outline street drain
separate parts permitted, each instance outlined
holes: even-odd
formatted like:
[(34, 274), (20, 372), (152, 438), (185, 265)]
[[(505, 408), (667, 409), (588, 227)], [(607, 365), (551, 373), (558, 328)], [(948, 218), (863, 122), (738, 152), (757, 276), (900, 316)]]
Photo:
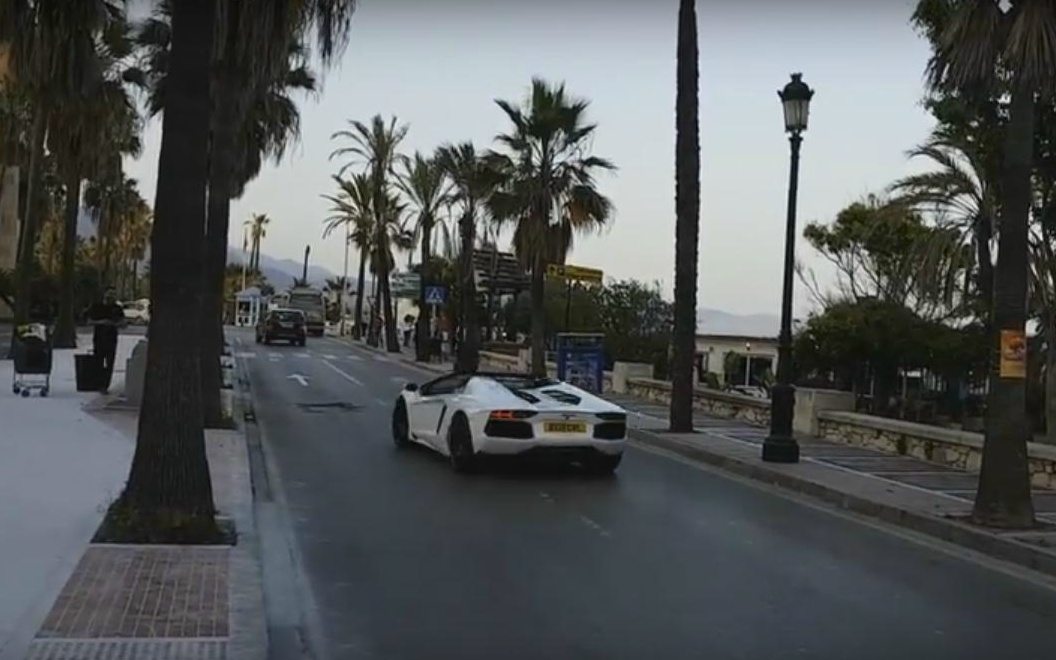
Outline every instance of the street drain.
[(336, 410), (338, 411), (353, 412), (360, 410), (363, 407), (347, 402), (326, 402), (322, 403), (301, 403), (296, 405), (304, 411), (311, 413), (323, 413)]

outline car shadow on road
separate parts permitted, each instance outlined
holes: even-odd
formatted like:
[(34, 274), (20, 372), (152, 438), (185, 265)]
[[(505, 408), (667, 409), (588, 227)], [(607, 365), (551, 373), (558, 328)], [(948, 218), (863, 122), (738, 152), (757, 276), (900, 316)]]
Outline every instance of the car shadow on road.
[[(474, 479), (489, 478), (518, 481), (536, 481), (543, 482), (564, 481), (610, 483), (615, 484), (618, 480), (618, 473), (602, 475), (590, 473), (580, 464), (561, 461), (539, 459), (527, 460), (522, 457), (506, 457), (490, 456), (482, 459), (472, 474), (466, 476)], [(448, 458), (428, 448), (418, 445), (407, 447), (405, 451), (433, 464), (439, 469), (451, 469)]]

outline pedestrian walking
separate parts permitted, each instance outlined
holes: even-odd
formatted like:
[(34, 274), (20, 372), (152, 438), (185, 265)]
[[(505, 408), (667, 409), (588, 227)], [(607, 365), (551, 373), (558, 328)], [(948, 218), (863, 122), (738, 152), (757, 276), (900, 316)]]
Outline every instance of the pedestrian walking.
[(115, 290), (109, 287), (104, 294), (102, 299), (91, 306), (88, 313), (89, 324), (93, 326), (93, 353), (103, 361), (102, 392), (107, 393), (112, 379), (118, 339), (118, 329), (126, 325), (123, 307), (117, 303)]

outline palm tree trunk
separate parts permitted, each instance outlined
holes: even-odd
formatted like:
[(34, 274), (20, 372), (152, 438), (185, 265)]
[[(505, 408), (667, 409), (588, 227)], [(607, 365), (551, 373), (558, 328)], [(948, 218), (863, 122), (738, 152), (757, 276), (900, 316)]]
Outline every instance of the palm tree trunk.
[(382, 267), (385, 272), (380, 275), (380, 287), (381, 309), (385, 310), (384, 327), (386, 351), (391, 352), (400, 352), (400, 345), (396, 330), (396, 325), (393, 311), (393, 305), (394, 301), (391, 290), (391, 284), (389, 278), (389, 267), (387, 263)]
[(461, 251), (459, 258), (461, 308), (461, 324), (462, 334), (456, 364), (456, 371), (467, 373), (475, 372), (479, 365), (480, 327), (477, 311), (477, 300), (473, 266), (473, 252), (475, 228), (475, 201), (469, 200), (467, 213), (459, 220)]
[(422, 222), (420, 279), (419, 296), (419, 312), (417, 321), (416, 342), (416, 361), (427, 362), (430, 358), (429, 349), (431, 345), (429, 334), (431, 306), (426, 303), (426, 287), (430, 284), (431, 268), (431, 243), (432, 223), (431, 219), (427, 218)]
[(1046, 443), (1056, 445), (1056, 322), (1050, 319), (1045, 328), (1046, 351), (1044, 396), (1045, 402)]
[(216, 538), (215, 508), (204, 442), (199, 349), (202, 280), (188, 275), (202, 272), (204, 263), (204, 235), (210, 117), (210, 70), (217, 0), (173, 3), (171, 55), (160, 154), (151, 247), (150, 297), (152, 304), (145, 383), (135, 452), (125, 490), (110, 511), (111, 530), (120, 522), (138, 526), (122, 536), (172, 543), (175, 536), (200, 540)]
[(545, 264), (541, 254), (535, 258), (531, 269), (530, 290), (531, 326), (530, 338), (531, 372), (533, 376), (543, 377), (547, 375), (546, 362), (546, 319), (545, 296)]
[(67, 177), (61, 265), (61, 289), (59, 305), (59, 313), (54, 340), (56, 348), (77, 348), (74, 306), (75, 286), (75, 260), (77, 241), (77, 223), (80, 204), (81, 177), (79, 172), (73, 172)]
[(201, 342), (201, 368), (204, 428), (221, 428), (225, 424), (221, 392), (223, 380), (221, 357), (223, 349), (223, 308), (228, 232), (229, 234), (234, 133), (239, 111), (235, 96), (239, 82), (224, 74), (219, 80), (217, 115), (211, 146), (210, 173), (205, 240), (205, 255), (204, 284), (200, 320)]
[(365, 290), (365, 281), (367, 256), (366, 250), (361, 248), (358, 274), (356, 301), (354, 307), (354, 314), (353, 337), (356, 339), (362, 339), (362, 320), (363, 302)]
[[(46, 118), (43, 110), (37, 109), (31, 128), (31, 148), (28, 169), (25, 209), (21, 226), (15, 282), (15, 296), (14, 321), (16, 326), (27, 322), (30, 313), (33, 276), (35, 271), (35, 251), (38, 233), (37, 229), (37, 213), (40, 208), (40, 189), (39, 180), (46, 129)], [(14, 332), (10, 349), (13, 357), (14, 339)]]
[(990, 370), (985, 437), (979, 483), (973, 510), (973, 519), (980, 524), (1006, 528), (1025, 528), (1034, 525), (1034, 510), (1031, 498), (1027, 453), (1027, 443), (1032, 434), (1026, 411), (1026, 369), (1021, 373), (1002, 373), (1001, 346), (1003, 333), (1025, 339), (1028, 272), (1028, 240), (1035, 120), (1034, 92), (1021, 86), (1013, 90), (1005, 139), (1002, 190), (1002, 215), (994, 282), (993, 313), (993, 356)]
[(676, 113), (676, 225), (673, 351), (671, 368), (672, 392), (668, 423), (672, 432), (693, 432), (693, 366), (696, 349), (696, 311), (699, 228), (700, 167), (698, 114), (699, 110), (699, 77), (697, 20), (694, 0), (680, 0), (678, 24)]

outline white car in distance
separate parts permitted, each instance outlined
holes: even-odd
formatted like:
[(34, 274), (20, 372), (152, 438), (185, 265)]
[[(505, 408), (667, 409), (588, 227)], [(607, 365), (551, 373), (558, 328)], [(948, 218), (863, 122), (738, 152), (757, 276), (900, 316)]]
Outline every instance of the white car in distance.
[(627, 414), (621, 407), (574, 386), (548, 378), (539, 378), (513, 373), (477, 373), (472, 374), (448, 374), (420, 385), (408, 383), (397, 398), (392, 415), (392, 432), (397, 448), (418, 443), (447, 456), (456, 472), (472, 472), (479, 466), (482, 459), (491, 456), (554, 458), (581, 465), (588, 473), (609, 475), (619, 466), (626, 445)]

